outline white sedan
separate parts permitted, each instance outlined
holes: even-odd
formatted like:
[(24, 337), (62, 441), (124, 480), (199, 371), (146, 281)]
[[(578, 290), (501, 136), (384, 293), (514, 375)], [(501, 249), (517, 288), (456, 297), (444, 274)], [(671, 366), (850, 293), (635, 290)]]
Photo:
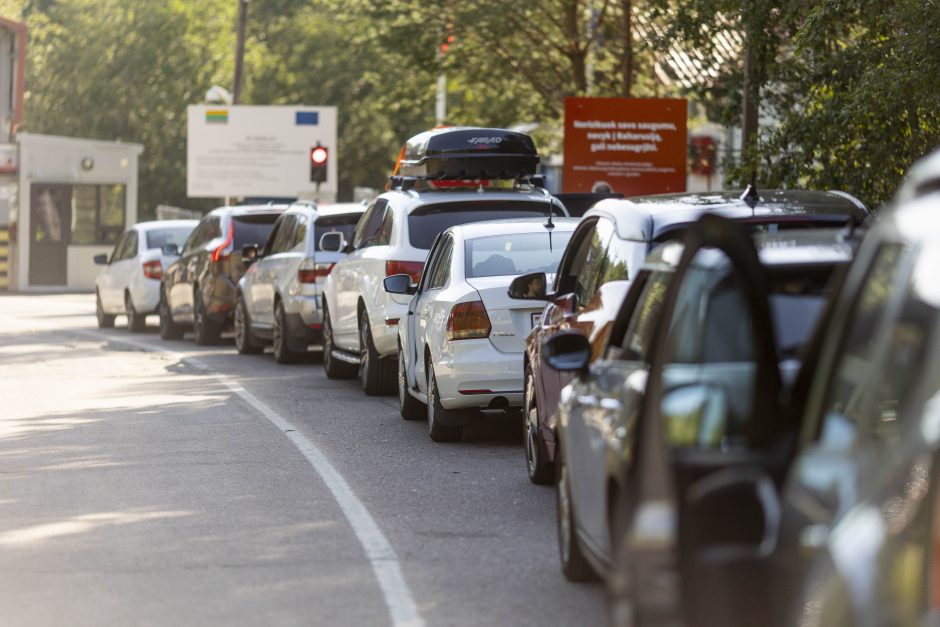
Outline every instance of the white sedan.
[(163, 272), (179, 255), (179, 251), (197, 224), (198, 220), (168, 220), (139, 223), (131, 227), (120, 236), (111, 255), (97, 255), (94, 259), (96, 264), (106, 266), (96, 279), (96, 311), (99, 328), (113, 327), (116, 315), (127, 315), (128, 330), (139, 332), (145, 328), (147, 315), (157, 313), (160, 297), (160, 285)]
[(427, 416), (430, 438), (438, 442), (460, 439), (469, 409), (508, 409), (522, 406), (524, 339), (538, 319), (545, 302), (509, 299), (507, 289), (516, 276), (536, 272), (554, 273), (578, 219), (557, 218), (549, 225), (545, 217), (481, 222), (452, 227), (441, 233), (431, 248), (420, 283), (414, 286), (409, 275), (395, 275), (385, 279), (386, 292), (414, 295), (408, 307), (407, 321), (399, 324), (398, 370), (399, 406), (404, 419), (418, 419)]

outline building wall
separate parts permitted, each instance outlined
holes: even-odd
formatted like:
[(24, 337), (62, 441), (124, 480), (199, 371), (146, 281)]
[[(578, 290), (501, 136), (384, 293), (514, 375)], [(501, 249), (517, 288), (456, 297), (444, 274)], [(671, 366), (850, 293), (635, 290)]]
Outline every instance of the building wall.
[[(143, 147), (138, 145), (29, 134), (20, 134), (18, 138), (19, 150), (19, 186), (18, 201), (11, 222), (15, 221), (16, 235), (14, 280), (13, 287), (20, 290), (35, 288), (29, 284), (29, 271), (31, 227), (30, 203), (32, 194), (32, 186), (44, 184), (80, 184), (125, 185), (124, 228), (134, 224), (137, 219), (137, 189), (138, 160)], [(57, 287), (73, 289), (93, 289), (98, 269), (92, 261), (93, 255), (110, 251), (111, 245), (70, 245), (67, 250), (67, 279), (65, 284)], [(83, 160), (92, 159), (83, 166)]]

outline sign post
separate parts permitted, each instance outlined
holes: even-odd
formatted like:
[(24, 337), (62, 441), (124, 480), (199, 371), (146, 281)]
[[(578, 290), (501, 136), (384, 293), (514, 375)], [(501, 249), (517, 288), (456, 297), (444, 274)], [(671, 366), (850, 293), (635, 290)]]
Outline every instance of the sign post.
[[(190, 105), (188, 110), (187, 161), (187, 194), (191, 197), (248, 197), (309, 198), (321, 192), (326, 197), (334, 198), (337, 191), (336, 107), (220, 105)], [(326, 163), (319, 181), (311, 180), (311, 148), (322, 145), (333, 156)]]
[(600, 191), (606, 183), (610, 191), (619, 192), (628, 196), (686, 191), (687, 102), (683, 99), (599, 98), (569, 97), (565, 99), (565, 117), (563, 191), (569, 193)]

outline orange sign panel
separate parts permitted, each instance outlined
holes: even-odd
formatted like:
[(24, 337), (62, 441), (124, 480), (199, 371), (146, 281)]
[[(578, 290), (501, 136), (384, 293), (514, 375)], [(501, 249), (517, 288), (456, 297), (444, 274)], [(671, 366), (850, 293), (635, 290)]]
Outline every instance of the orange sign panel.
[(604, 191), (603, 185), (628, 196), (686, 191), (687, 101), (683, 99), (593, 98), (570, 97), (565, 99), (565, 116), (563, 192), (579, 192)]

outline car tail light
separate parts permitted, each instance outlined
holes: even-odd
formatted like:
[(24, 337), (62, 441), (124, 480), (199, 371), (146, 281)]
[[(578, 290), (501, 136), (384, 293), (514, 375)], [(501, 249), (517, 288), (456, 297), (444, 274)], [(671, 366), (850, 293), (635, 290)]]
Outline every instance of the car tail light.
[(234, 231), (233, 224), (230, 223), (227, 237), (223, 243), (212, 252), (211, 259), (215, 263), (228, 258), (231, 253), (231, 249), (229, 248), (232, 244), (234, 237)]
[(143, 263), (143, 273), (146, 278), (153, 279), (162, 279), (162, 263), (158, 260), (154, 260)]
[(298, 282), (305, 284), (315, 284), (318, 278), (323, 278), (329, 275), (335, 263), (315, 263), (310, 260), (306, 260), (298, 271)]
[(386, 261), (386, 277), (398, 274), (406, 274), (411, 276), (412, 282), (416, 284), (420, 281), (421, 276), (424, 266), (424, 262), (400, 261)]
[(482, 300), (456, 304), (451, 310), (446, 327), (447, 339), (451, 341), (465, 339), (472, 339), (487, 338), (491, 330), (491, 324)]

